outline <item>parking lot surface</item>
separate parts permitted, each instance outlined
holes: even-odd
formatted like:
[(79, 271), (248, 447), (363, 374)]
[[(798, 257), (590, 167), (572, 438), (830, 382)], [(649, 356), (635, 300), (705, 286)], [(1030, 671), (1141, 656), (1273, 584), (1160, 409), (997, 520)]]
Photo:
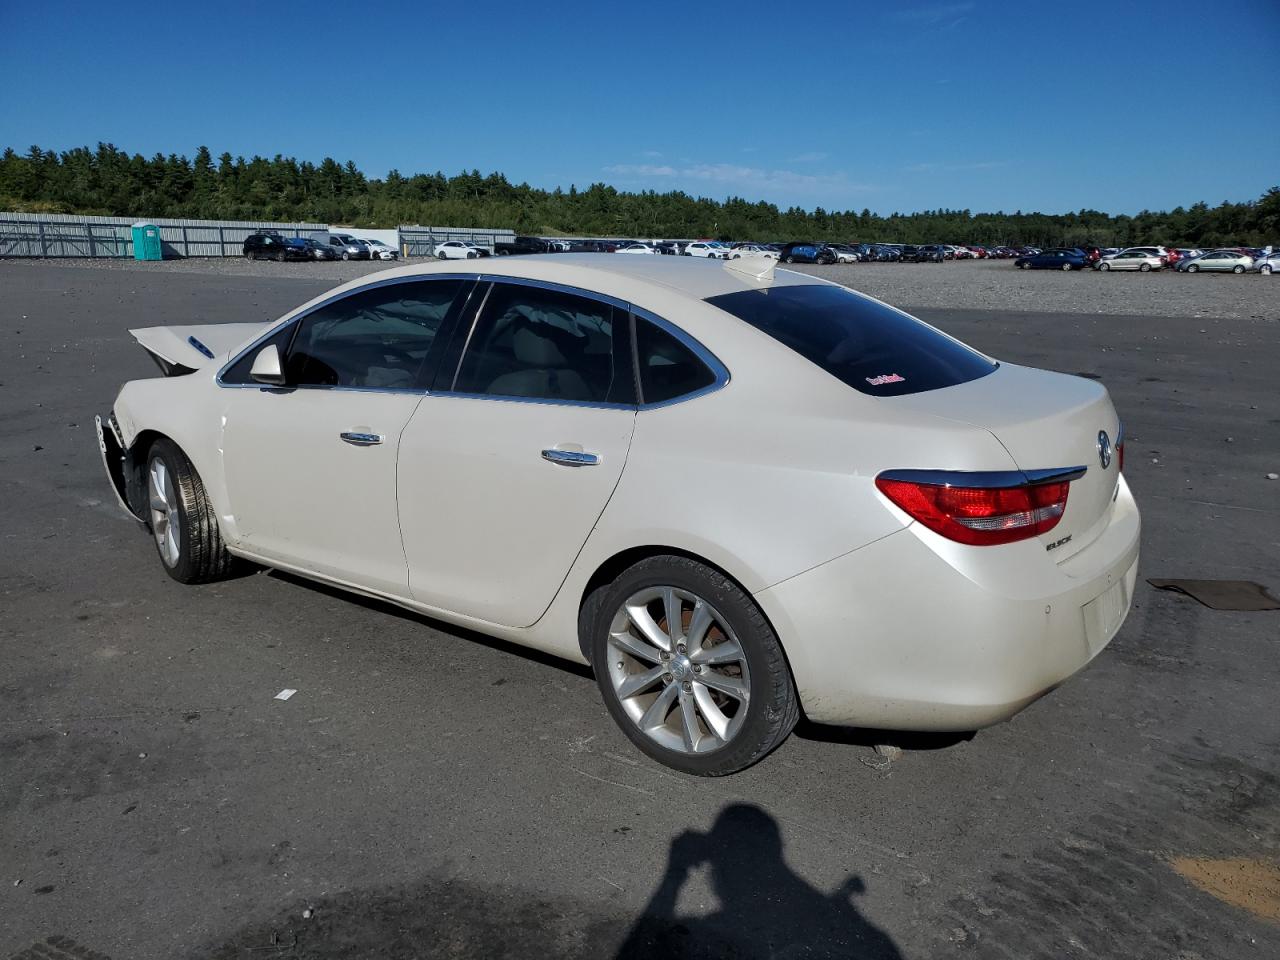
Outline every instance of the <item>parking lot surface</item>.
[[(898, 738), (906, 753), (889, 763), (869, 748), (884, 736), (807, 726), (756, 767), (723, 781), (686, 778), (644, 760), (611, 722), (586, 671), (397, 610), (270, 572), (205, 587), (183, 587), (165, 576), (145, 533), (121, 514), (103, 475), (92, 425), (126, 379), (157, 374), (128, 327), (272, 318), (339, 281), (380, 265), (236, 263), (200, 265), (0, 263), (0, 957), (152, 958), (347, 957), (1009, 957), (1258, 958), (1280, 956), (1280, 612), (1224, 613), (1145, 585), (1146, 576), (1257, 580), (1280, 595), (1280, 482), (1266, 476), (1280, 471), (1280, 286), (1270, 278), (1020, 274), (1004, 264), (852, 265), (848, 282), (903, 306), (996, 357), (1100, 379), (1111, 389), (1128, 431), (1126, 472), (1144, 514), (1144, 548), (1134, 609), (1115, 641), (1086, 671), (1009, 722), (966, 738)], [(925, 293), (891, 287), (907, 274), (934, 275)]]

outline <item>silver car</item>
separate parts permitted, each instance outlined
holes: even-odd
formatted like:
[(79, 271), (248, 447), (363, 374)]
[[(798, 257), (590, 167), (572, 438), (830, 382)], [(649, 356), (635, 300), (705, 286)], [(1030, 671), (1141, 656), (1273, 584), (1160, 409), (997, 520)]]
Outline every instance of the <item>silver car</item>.
[(1159, 256), (1144, 249), (1132, 249), (1119, 253), (1113, 257), (1106, 258), (1099, 261), (1096, 266), (1099, 271), (1106, 272), (1114, 270), (1137, 270), (1143, 272), (1163, 269), (1165, 263)]
[(1233, 250), (1216, 250), (1178, 264), (1177, 269), (1183, 272), (1228, 272), (1243, 274), (1254, 266), (1253, 258)]
[(1271, 252), (1263, 254), (1255, 259), (1252, 269), (1265, 275), (1269, 275), (1280, 272), (1280, 251), (1272, 250)]

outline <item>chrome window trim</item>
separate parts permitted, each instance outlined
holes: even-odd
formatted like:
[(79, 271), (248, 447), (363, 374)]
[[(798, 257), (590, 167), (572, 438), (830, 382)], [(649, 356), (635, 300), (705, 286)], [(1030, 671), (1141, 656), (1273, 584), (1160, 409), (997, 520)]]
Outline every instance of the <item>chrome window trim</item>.
[[(639, 410), (643, 411), (660, 409), (689, 401), (720, 390), (731, 381), (731, 373), (714, 353), (681, 328), (667, 320), (647, 310), (631, 305), (630, 309), (635, 318), (648, 321), (671, 335), (694, 353), (696, 357), (710, 369), (715, 378), (712, 383), (698, 390), (662, 401), (640, 404)], [(633, 354), (639, 375), (638, 336)], [(637, 387), (643, 402), (643, 389), (637, 375)]]
[(364, 392), (390, 392), (424, 394), (429, 392), (421, 388), (410, 388), (329, 387), (322, 385), (301, 385), (281, 388), (257, 383), (236, 384), (223, 382), (223, 376), (231, 367), (288, 326), (300, 322), (313, 313), (347, 297), (363, 293), (373, 289), (405, 283), (427, 282), (437, 280), (477, 280), (479, 275), (472, 273), (441, 273), (435, 274), (406, 276), (373, 281), (326, 298), (305, 311), (286, 316), (274, 323), (256, 339), (237, 353), (219, 369), (215, 377), (216, 386), (231, 389), (298, 389), (306, 387), (316, 387)]
[[(327, 390), (357, 393), (392, 393), (425, 396), (450, 396), (469, 399), (639, 411), (656, 410), (692, 400), (717, 391), (730, 382), (732, 375), (715, 354), (677, 325), (652, 312), (616, 297), (572, 285), (530, 278), (480, 273), (449, 273), (400, 277), (371, 282), (326, 298), (305, 311), (278, 320), (220, 368), (214, 382), (223, 389), (287, 390)], [(653, 324), (677, 339), (711, 370), (716, 380), (704, 388), (663, 401), (651, 403), (619, 403), (505, 396), (457, 392), (453, 389), (477, 322), (496, 283), (508, 283), (578, 296), (607, 304)], [(359, 387), (315, 384), (278, 387), (256, 383), (227, 383), (222, 379), (226, 371), (285, 328), (342, 299), (380, 287), (434, 280), (462, 280), (488, 284), (479, 305), (472, 312), (465, 303), (462, 310), (470, 313), (469, 323), (465, 315), (459, 318), (459, 328), (466, 326), (466, 339), (451, 378), (449, 389)], [(634, 365), (638, 363), (638, 351), (632, 334), (630, 347)]]
[(875, 479), (895, 480), (937, 486), (953, 486), (971, 488), (1003, 488), (1071, 481), (1081, 478), (1087, 473), (1086, 465), (1042, 470), (969, 471), (928, 469), (920, 470), (909, 469), (881, 471)]

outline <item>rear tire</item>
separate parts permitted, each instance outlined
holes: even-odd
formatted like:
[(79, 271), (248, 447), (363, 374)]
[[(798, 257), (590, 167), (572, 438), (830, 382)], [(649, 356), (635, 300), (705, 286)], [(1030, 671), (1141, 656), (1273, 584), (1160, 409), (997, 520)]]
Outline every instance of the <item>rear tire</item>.
[(147, 486), (149, 526), (163, 567), (170, 576), (184, 584), (206, 583), (229, 578), (237, 573), (241, 563), (227, 551), (218, 527), (217, 518), (199, 475), (178, 446), (166, 438), (159, 438), (148, 450), (145, 480)]
[(1140, 264), (1139, 271), (1142, 272), (1150, 272), (1152, 268), (1150, 264), (1146, 263)]
[(1264, 275), (1271, 275), (1273, 271), (1273, 267), (1269, 264), (1264, 264), (1260, 269), (1260, 273)]
[[(776, 634), (752, 599), (727, 576), (688, 557), (667, 555), (643, 559), (589, 597), (581, 616), (597, 681), (607, 709), (631, 741), (648, 756), (669, 767), (697, 776), (724, 776), (756, 763), (784, 741), (799, 719), (799, 703), (790, 671)], [(644, 597), (638, 609), (648, 611), (652, 630), (669, 649), (663, 650), (639, 634), (629, 611)], [(668, 631), (667, 594), (678, 607), (679, 627)], [(706, 614), (701, 638), (690, 637), (699, 608)], [(726, 691), (736, 687), (745, 697)]]
[(1242, 274), (1246, 271), (1243, 265), (1238, 264), (1231, 270), (1235, 274)]

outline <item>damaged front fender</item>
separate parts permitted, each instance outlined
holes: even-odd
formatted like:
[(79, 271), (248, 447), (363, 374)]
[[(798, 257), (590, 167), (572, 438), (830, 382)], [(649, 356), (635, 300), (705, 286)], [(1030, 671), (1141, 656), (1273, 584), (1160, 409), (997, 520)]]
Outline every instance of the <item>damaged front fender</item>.
[(130, 517), (143, 524), (147, 522), (145, 507), (145, 495), (139, 466), (124, 443), (113, 413), (105, 422), (101, 416), (94, 415), (99, 445), (105, 471), (120, 506)]

